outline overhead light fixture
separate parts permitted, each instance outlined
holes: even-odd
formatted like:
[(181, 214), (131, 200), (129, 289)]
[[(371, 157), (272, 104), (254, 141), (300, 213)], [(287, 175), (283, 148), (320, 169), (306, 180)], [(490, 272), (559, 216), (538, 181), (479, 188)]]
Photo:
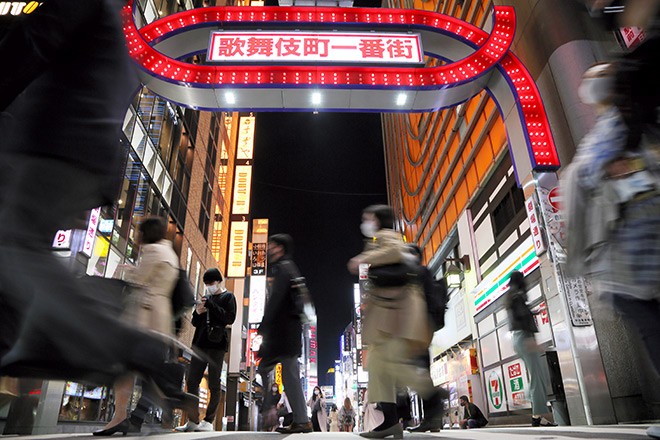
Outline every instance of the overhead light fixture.
[(465, 255), (460, 258), (446, 258), (445, 261), (450, 263), (445, 273), (445, 277), (449, 288), (460, 288), (462, 283), (463, 274), (471, 270), (469, 259), (469, 255)]
[(232, 92), (226, 92), (225, 95), (225, 100), (227, 104), (235, 104), (236, 102), (236, 98), (234, 93)]
[(321, 104), (322, 97), (320, 92), (313, 92), (311, 98), (312, 104), (317, 105)]
[(398, 106), (402, 106), (406, 103), (407, 99), (407, 95), (403, 93), (399, 93), (396, 100), (396, 105)]

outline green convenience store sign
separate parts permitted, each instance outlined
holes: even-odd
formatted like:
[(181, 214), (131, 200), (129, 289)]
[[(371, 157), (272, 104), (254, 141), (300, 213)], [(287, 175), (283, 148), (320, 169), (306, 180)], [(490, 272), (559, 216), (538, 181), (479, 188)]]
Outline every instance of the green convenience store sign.
[(533, 241), (531, 237), (529, 237), (498, 265), (492, 271), (475, 289), (473, 293), (475, 308), (475, 312), (478, 313), (501, 296), (508, 290), (509, 278), (512, 271), (520, 271), (526, 276), (534, 270), (539, 267), (540, 263), (535, 251)]

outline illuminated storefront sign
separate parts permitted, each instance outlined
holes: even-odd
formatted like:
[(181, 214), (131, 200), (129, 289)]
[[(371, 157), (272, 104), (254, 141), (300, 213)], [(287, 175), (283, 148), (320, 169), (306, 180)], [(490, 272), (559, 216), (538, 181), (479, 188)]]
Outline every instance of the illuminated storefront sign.
[(266, 276), (252, 276), (250, 279), (250, 289), (249, 306), (248, 323), (260, 323), (264, 314), (266, 295)]
[(227, 272), (227, 277), (244, 277), (246, 270), (247, 247), (248, 229), (249, 222), (245, 221), (235, 221), (231, 223), (229, 250), (229, 258)]
[(97, 228), (99, 220), (100, 208), (94, 208), (91, 212), (83, 244), (82, 252), (87, 256), (91, 257), (92, 253), (93, 245), (96, 235)]
[(9, 15), (17, 16), (23, 14), (29, 14), (33, 12), (42, 3), (34, 1), (26, 2), (4, 1), (6, 2), (0, 2), (0, 16)]
[(526, 276), (541, 265), (536, 254), (534, 244), (530, 236), (519, 246), (482, 281), (475, 289), (472, 294), (474, 299), (475, 309), (477, 313), (506, 293), (509, 283), (509, 278), (512, 271), (520, 271)]
[(70, 249), (71, 241), (71, 236), (72, 230), (59, 230), (56, 234), (52, 244), (52, 248), (63, 249)]
[(254, 138), (255, 122), (255, 117), (252, 116), (248, 117), (241, 117), (239, 126), (240, 126), (238, 141), (238, 146), (237, 159), (252, 159), (253, 157)]
[(529, 197), (525, 202), (525, 206), (535, 249), (537, 255), (543, 254), (546, 250), (545, 242), (542, 236), (541, 227), (539, 221), (538, 216), (533, 197)]
[(251, 183), (252, 166), (246, 165), (238, 165), (235, 172), (236, 178), (234, 186), (234, 192), (232, 212), (234, 214), (248, 214), (249, 210)]
[(213, 62), (262, 62), (329, 63), (372, 63), (395, 64), (419, 64), (424, 62), (420, 34), (381, 33), (293, 32), (212, 32), (207, 59)]

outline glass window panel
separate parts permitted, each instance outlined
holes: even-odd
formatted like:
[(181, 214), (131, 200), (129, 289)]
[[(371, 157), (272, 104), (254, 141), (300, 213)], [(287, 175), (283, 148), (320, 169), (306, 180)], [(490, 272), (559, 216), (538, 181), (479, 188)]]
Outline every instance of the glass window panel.
[(480, 344), (483, 366), (486, 367), (495, 363), (500, 360), (498, 345), (497, 332), (493, 332), (480, 338)]
[(498, 338), (500, 346), (502, 360), (516, 355), (513, 347), (512, 334), (509, 330), (507, 325), (497, 330)]

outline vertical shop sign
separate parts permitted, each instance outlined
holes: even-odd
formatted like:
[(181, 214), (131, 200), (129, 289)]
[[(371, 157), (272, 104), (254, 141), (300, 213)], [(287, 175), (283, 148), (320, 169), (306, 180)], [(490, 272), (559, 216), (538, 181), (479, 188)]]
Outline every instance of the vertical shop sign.
[(254, 136), (255, 124), (255, 119), (254, 115), (249, 117), (240, 117), (238, 140), (238, 146), (237, 159), (253, 159)]
[(534, 244), (535, 250), (537, 255), (543, 254), (546, 250), (546, 246), (545, 244), (534, 201), (534, 197), (532, 196), (525, 201), (525, 205), (531, 233)]
[(244, 277), (246, 270), (247, 247), (248, 227), (249, 222), (245, 221), (235, 221), (231, 223), (228, 266), (227, 273), (227, 277)]
[(252, 247), (251, 260), (251, 275), (253, 276), (266, 275), (266, 243), (253, 243)]
[(504, 404), (504, 394), (502, 376), (501, 367), (497, 367), (485, 373), (485, 375), (487, 382), (486, 386), (488, 397), (489, 413), (503, 412), (507, 410)]
[(82, 252), (89, 257), (91, 257), (93, 246), (99, 220), (100, 208), (96, 208), (91, 211), (89, 221), (87, 227), (85, 238), (83, 244)]
[(265, 275), (253, 276), (250, 279), (250, 286), (248, 316), (248, 321), (250, 324), (255, 323), (259, 323), (263, 318), (265, 308), (266, 296), (266, 288), (267, 280)]
[(581, 277), (576, 278), (565, 278), (565, 287), (566, 297), (571, 318), (572, 325), (577, 327), (580, 326), (591, 326), (593, 323), (587, 298), (587, 287), (585, 279)]
[(508, 363), (503, 366), (506, 377), (506, 387), (507, 399), (510, 409), (519, 409), (530, 408), (531, 404), (526, 397), (526, 393), (529, 387), (525, 366), (522, 360), (520, 359)]

